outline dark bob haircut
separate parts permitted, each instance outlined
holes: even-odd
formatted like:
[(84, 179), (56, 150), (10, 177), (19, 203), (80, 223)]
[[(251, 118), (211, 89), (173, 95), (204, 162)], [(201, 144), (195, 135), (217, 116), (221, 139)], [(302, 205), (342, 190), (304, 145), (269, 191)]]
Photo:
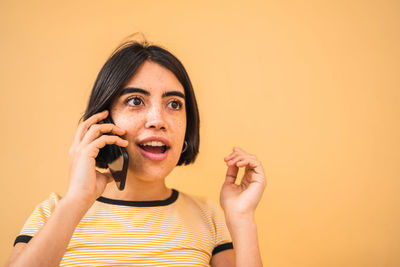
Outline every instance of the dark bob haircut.
[[(86, 110), (80, 121), (85, 120), (95, 114), (104, 110), (110, 110), (110, 106), (114, 99), (122, 88), (137, 71), (142, 64), (146, 61), (151, 61), (157, 63), (172, 72), (184, 87), (187, 125), (186, 126), (185, 140), (187, 143), (187, 148), (181, 155), (177, 165), (186, 165), (194, 162), (199, 150), (199, 113), (195, 96), (191, 82), (187, 73), (183, 65), (173, 54), (158, 46), (154, 45), (149, 45), (147, 42), (129, 41), (120, 45), (112, 54), (101, 69), (93, 86)], [(107, 168), (100, 162), (96, 162), (96, 166), (102, 168)]]

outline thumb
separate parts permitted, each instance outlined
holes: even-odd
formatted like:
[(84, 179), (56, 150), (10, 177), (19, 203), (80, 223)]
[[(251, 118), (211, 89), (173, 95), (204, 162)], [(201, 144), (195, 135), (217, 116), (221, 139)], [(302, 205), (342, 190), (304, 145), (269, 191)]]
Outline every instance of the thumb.
[(226, 175), (225, 184), (235, 184), (236, 178), (237, 178), (238, 170), (239, 168), (235, 165), (233, 166), (228, 166), (227, 172)]
[(107, 181), (107, 184), (113, 181), (114, 180), (109, 168), (107, 168), (107, 170), (103, 173), (107, 178), (106, 183)]
[(105, 185), (113, 181), (114, 180), (112, 175), (109, 169), (105, 170), (101, 170), (103, 171), (96, 170), (97, 174), (97, 176), (102, 182), (103, 180)]

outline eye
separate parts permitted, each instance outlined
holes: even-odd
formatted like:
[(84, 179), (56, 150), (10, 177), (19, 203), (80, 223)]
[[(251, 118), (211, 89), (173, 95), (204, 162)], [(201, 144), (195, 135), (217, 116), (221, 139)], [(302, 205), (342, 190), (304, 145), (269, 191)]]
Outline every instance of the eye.
[(126, 100), (126, 104), (127, 103), (132, 106), (138, 106), (142, 104), (143, 103), (142, 99), (136, 96), (134, 97), (129, 98)]
[(181, 102), (177, 100), (174, 100), (168, 103), (168, 107), (173, 108), (171, 109), (177, 110), (181, 109), (183, 105), (182, 102)]

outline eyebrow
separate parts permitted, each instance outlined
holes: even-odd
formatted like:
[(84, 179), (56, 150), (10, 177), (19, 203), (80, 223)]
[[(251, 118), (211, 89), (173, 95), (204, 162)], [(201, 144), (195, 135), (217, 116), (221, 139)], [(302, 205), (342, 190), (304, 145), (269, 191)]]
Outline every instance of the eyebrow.
[[(124, 89), (123, 89), (119, 95), (119, 97), (129, 93), (140, 93), (147, 96), (150, 96), (150, 92), (146, 90), (139, 88), (132, 87), (128, 87)], [(185, 95), (182, 92), (178, 91), (167, 91), (162, 94), (162, 98), (170, 96), (176, 96), (185, 99)]]

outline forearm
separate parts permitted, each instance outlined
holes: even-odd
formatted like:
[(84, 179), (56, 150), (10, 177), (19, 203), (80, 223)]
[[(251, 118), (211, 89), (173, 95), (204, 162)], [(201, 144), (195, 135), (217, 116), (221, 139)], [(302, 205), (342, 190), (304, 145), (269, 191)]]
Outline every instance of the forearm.
[(81, 219), (85, 214), (89, 207), (89, 205), (72, 201), (66, 199), (62, 199), (57, 206), (47, 222), (43, 226), (39, 232), (28, 242), (26, 246), (15, 258), (11, 258), (6, 266), (59, 266), (61, 260), (63, 256), (75, 229)]
[(231, 235), (233, 243), (235, 253), (236, 263), (236, 267), (257, 267), (262, 266), (262, 262), (258, 244), (257, 229), (256, 223), (253, 214), (226, 214), (226, 218), (227, 226)]

